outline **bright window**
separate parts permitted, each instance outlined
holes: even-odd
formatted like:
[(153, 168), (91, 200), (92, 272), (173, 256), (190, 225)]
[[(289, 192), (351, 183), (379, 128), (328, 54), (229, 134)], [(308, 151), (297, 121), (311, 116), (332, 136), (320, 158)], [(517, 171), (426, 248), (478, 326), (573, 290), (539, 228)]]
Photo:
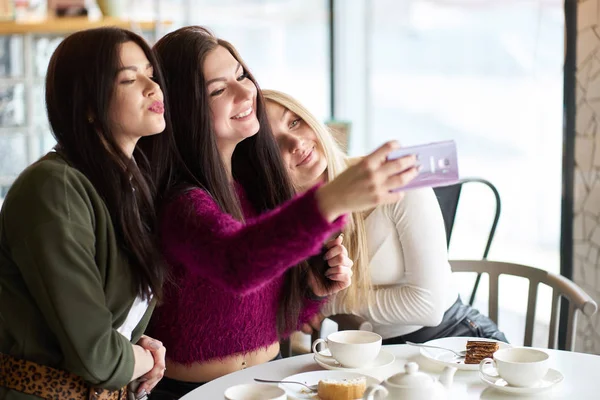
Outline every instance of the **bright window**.
[[(511, 1), (503, 0), (413, 0), (409, 1), (373, 0), (370, 12), (369, 50), (370, 57), (368, 81), (369, 96), (367, 148), (372, 149), (385, 140), (396, 139), (407, 145), (450, 139), (457, 141), (461, 177), (477, 176), (490, 180), (499, 190), (502, 201), (502, 213), (489, 258), (526, 264), (559, 273), (559, 258), (563, 98), (564, 16), (562, 0)], [(493, 196), (466, 187), (462, 195), (450, 249), (451, 258), (481, 258), (493, 214)], [(514, 292), (524, 296), (500, 296), (502, 308), (522, 313), (527, 287), (521, 284)], [(485, 284), (481, 288), (481, 298), (487, 293)]]

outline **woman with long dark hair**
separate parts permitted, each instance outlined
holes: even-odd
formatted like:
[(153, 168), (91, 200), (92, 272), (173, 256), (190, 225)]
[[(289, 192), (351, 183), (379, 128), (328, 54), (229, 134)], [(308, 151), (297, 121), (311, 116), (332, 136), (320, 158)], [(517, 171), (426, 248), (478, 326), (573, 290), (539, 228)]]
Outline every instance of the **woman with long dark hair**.
[(0, 399), (120, 399), (126, 396), (125, 386), (136, 379), (136, 394), (150, 391), (163, 376), (165, 349), (161, 342), (143, 335), (155, 304), (162, 296), (166, 270), (156, 240), (155, 183), (165, 185), (159, 167), (150, 168), (147, 158), (135, 146), (140, 138), (171, 130), (165, 119), (163, 81), (155, 56), (142, 38), (130, 31), (114, 28), (102, 28), (74, 33), (61, 42), (51, 58), (46, 77), (46, 101), (49, 120), (57, 144), (55, 149), (23, 171), (9, 190), (0, 215)]
[[(328, 266), (320, 266), (316, 259), (305, 260), (321, 251), (324, 242), (343, 228), (346, 213), (397, 200), (401, 195), (389, 191), (410, 181), (415, 174), (413, 157), (386, 162), (386, 155), (398, 145), (388, 143), (367, 157), (364, 161), (326, 185), (315, 187), (296, 198), (266, 119), (264, 103), (255, 80), (233, 46), (201, 27), (185, 27), (166, 35), (153, 47), (165, 72), (176, 147), (183, 163), (175, 172), (177, 182), (160, 212), (162, 249), (171, 268), (174, 283), (166, 286), (164, 303), (153, 317), (150, 332), (169, 348), (166, 376), (153, 393), (155, 399), (177, 399), (202, 383), (243, 368), (265, 362), (277, 357), (280, 337), (288, 334), (318, 311), (322, 297), (347, 287), (352, 263), (338, 240), (327, 253)], [(315, 160), (311, 151), (298, 156), (298, 163), (308, 164)]]

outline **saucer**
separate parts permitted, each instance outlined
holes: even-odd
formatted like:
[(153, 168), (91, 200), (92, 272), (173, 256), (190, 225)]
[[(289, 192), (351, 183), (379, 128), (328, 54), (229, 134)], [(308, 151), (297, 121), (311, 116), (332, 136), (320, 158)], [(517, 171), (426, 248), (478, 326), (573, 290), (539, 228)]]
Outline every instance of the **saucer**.
[[(475, 364), (464, 364), (465, 359), (456, 357), (452, 352), (446, 350), (421, 347), (420, 350), (421, 355), (433, 362), (445, 366), (455, 367), (459, 370), (479, 371), (479, 363)], [(466, 343), (469, 341), (484, 341), (499, 342), (499, 350), (512, 347), (511, 345), (503, 342), (492, 339), (472, 337), (447, 337), (443, 338), (435, 339), (422, 344), (437, 346), (444, 348), (453, 350), (458, 352), (466, 349)]]
[(558, 371), (550, 368), (547, 373), (537, 385), (532, 387), (519, 387), (511, 386), (503, 379), (499, 377), (492, 380), (486, 377), (480, 373), (479, 375), (481, 380), (489, 386), (503, 392), (523, 394), (531, 394), (543, 392), (551, 388), (563, 380), (563, 375)]
[[(354, 379), (363, 376), (366, 378), (366, 384), (367, 386), (379, 384), (380, 380), (365, 374), (347, 371), (324, 371), (313, 371), (301, 373), (287, 377), (281, 380), (302, 382), (308, 385), (318, 384), (320, 380), (329, 379), (341, 380), (344, 379)], [(279, 387), (285, 390), (289, 398), (299, 400), (314, 400), (318, 398), (314, 392), (310, 392), (300, 385), (284, 383), (280, 383)]]
[[(395, 360), (395, 356), (391, 353), (381, 348), (379, 355), (370, 363), (362, 367), (358, 368), (354, 368), (344, 367), (336, 361), (332, 359), (325, 359), (325, 360), (318, 358), (315, 354), (314, 359), (321, 367), (329, 370), (352, 371), (359, 371), (367, 369), (371, 369), (380, 368), (392, 364)], [(324, 356), (330, 356), (331, 354), (328, 349), (326, 349), (318, 353)]]

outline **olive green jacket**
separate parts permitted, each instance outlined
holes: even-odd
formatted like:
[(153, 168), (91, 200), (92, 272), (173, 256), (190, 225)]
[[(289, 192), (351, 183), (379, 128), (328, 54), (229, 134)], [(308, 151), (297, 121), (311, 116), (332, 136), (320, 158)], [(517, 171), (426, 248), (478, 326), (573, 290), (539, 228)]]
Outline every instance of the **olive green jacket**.
[[(24, 171), (13, 184), (7, 195), (0, 213), (0, 352), (42, 364), (69, 371), (80, 376), (93, 385), (110, 389), (117, 389), (126, 385), (133, 376), (134, 356), (131, 343), (116, 330), (125, 320), (136, 296), (127, 259), (119, 247), (110, 216), (105, 204), (88, 179), (56, 153), (51, 153)], [(132, 341), (136, 342), (145, 330), (154, 306), (153, 302), (133, 333)], [(0, 388), (0, 399), (6, 400), (35, 398)]]

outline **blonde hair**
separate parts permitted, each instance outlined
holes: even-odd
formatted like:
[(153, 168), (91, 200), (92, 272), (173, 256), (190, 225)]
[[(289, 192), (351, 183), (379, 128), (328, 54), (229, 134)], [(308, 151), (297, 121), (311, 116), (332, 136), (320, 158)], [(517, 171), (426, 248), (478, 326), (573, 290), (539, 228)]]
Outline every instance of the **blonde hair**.
[[(365, 214), (355, 212), (350, 215), (346, 226), (343, 231), (344, 235), (343, 245), (347, 248), (350, 259), (354, 262), (353, 271), (352, 285), (345, 290), (344, 302), (351, 310), (365, 301), (370, 303), (371, 283), (369, 267), (369, 259), (365, 227)], [(327, 162), (327, 182), (332, 180), (355, 162), (344, 153), (329, 129), (321, 122), (296, 99), (285, 93), (273, 90), (262, 90), (265, 100), (278, 104), (292, 112), (304, 121), (315, 133), (325, 154)]]

